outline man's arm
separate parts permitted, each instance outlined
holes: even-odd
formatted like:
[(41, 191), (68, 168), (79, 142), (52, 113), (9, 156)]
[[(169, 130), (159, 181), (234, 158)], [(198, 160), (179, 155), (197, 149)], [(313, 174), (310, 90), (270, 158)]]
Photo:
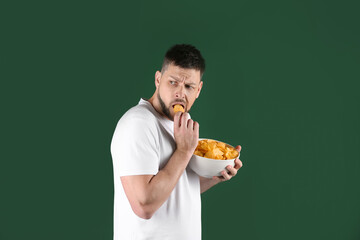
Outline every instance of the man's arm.
[(147, 175), (125, 176), (121, 177), (121, 181), (123, 185), (125, 193), (135, 214), (141, 218), (150, 219), (157, 209), (167, 200), (187, 165), (197, 145), (199, 133), (199, 127), (198, 123), (188, 118), (185, 113), (178, 112), (174, 118), (174, 135), (177, 147), (176, 151), (173, 154), (164, 168), (159, 171), (156, 175)]
[(178, 181), (181, 175), (186, 167), (187, 163), (191, 157), (191, 154), (184, 153), (180, 151), (176, 150), (164, 168), (155, 175), (146, 175), (126, 176), (120, 177), (127, 197), (135, 214), (144, 219), (150, 219), (157, 209), (167, 200)]
[(221, 182), (220, 180), (213, 178), (209, 178), (201, 177), (200, 175), (199, 179), (200, 177), (200, 187), (201, 193), (205, 192), (206, 191), (217, 184)]
[[(230, 180), (230, 179), (236, 175), (238, 170), (243, 166), (243, 164), (239, 158), (234, 159), (235, 165), (233, 168), (231, 165), (229, 165), (225, 168), (229, 171), (222, 170), (224, 171), (221, 172), (222, 176), (213, 176), (213, 178), (209, 178), (201, 177), (200, 175), (200, 185), (201, 193), (205, 192), (206, 191), (217, 184), (221, 182)], [(236, 148), (236, 149), (239, 153), (241, 151), (241, 147), (239, 144)]]

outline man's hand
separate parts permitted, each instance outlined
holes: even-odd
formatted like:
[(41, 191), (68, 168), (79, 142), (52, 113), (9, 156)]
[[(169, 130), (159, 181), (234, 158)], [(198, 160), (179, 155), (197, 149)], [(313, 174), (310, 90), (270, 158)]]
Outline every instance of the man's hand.
[[(205, 178), (200, 176), (200, 183), (201, 193), (205, 192), (206, 191), (215, 185), (221, 182), (230, 180), (230, 179), (236, 175), (238, 170), (243, 166), (243, 164), (239, 158), (236, 158), (234, 161), (235, 165), (234, 167), (230, 165), (229, 165), (225, 168), (229, 171), (224, 170), (221, 172), (222, 176), (213, 176), (213, 178)], [(241, 147), (239, 144), (236, 148), (236, 149), (239, 153), (241, 151)]]
[[(234, 161), (235, 165), (234, 167), (230, 165), (229, 165), (225, 168), (229, 171), (224, 170), (221, 172), (222, 176), (213, 176), (214, 181), (215, 180), (217, 180), (220, 182), (227, 181), (231, 179), (232, 177), (236, 176), (237, 172), (243, 165), (242, 161), (238, 158), (237, 157)], [(239, 153), (241, 151), (241, 147), (239, 144), (236, 148), (236, 149)]]
[(198, 143), (199, 133), (199, 124), (195, 121), (189, 119), (189, 115), (187, 112), (183, 113), (181, 112), (177, 112), (174, 117), (174, 136), (177, 147), (177, 150), (183, 152), (187, 154), (193, 154), (196, 148)]

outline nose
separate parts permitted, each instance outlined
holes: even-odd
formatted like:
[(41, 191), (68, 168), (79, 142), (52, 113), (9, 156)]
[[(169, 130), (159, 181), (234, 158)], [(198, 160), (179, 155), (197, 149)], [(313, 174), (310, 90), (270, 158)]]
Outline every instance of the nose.
[(180, 85), (177, 89), (175, 95), (175, 97), (181, 99), (185, 99), (185, 87), (182, 85)]

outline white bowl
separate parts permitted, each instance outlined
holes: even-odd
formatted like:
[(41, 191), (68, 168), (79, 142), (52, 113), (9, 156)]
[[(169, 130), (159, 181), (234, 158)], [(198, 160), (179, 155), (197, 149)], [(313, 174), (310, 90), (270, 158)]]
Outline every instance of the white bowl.
[[(189, 166), (192, 170), (200, 176), (208, 178), (212, 178), (214, 176), (221, 176), (221, 171), (226, 170), (226, 166), (230, 165), (233, 166), (235, 165), (234, 161), (236, 158), (225, 160), (219, 160), (202, 157), (197, 155), (193, 154), (192, 158), (190, 159)], [(224, 143), (228, 146), (232, 146), (226, 143)], [(202, 138), (198, 141), (202, 140), (206, 139)], [(239, 153), (237, 157), (239, 157), (241, 153)], [(222, 141), (215, 140), (215, 141), (220, 142)], [(210, 139), (208, 140), (212, 140), (214, 139)]]

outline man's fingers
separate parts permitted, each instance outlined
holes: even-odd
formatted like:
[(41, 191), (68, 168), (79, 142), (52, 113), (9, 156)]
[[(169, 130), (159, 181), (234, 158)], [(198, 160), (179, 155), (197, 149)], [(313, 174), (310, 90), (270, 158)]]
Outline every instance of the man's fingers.
[(195, 121), (194, 122), (194, 126), (193, 124), (194, 130), (194, 131), (198, 131), (199, 129), (199, 123)]
[(212, 179), (214, 180), (216, 180), (220, 182), (226, 181), (225, 180), (223, 176), (218, 177), (220, 176), (213, 176)]
[(241, 146), (239, 144), (237, 147), (236, 145), (236, 149), (239, 153), (241, 150)]
[(194, 124), (194, 129), (193, 129), (195, 133), (197, 140), (199, 137), (199, 126), (198, 122), (195, 121)]
[(226, 181), (231, 179), (231, 176), (226, 172), (228, 171), (223, 170), (221, 173), (224, 178)]
[(175, 128), (179, 128), (180, 127), (180, 123), (181, 117), (182, 112), (177, 112), (176, 114), (175, 112), (174, 119), (174, 124)]
[(183, 115), (184, 117), (185, 115), (185, 121), (189, 120), (190, 118), (190, 116), (188, 112), (184, 112)]
[(231, 176), (235, 176), (237, 173), (237, 169), (234, 167), (230, 165), (225, 168), (229, 171), (229, 172)]
[(243, 165), (242, 161), (241, 160), (237, 158), (236, 160), (235, 158), (235, 164), (234, 168), (236, 169), (240, 169)]
[(226, 170), (221, 171), (221, 175), (223, 175), (219, 177), (217, 176), (213, 176), (213, 178), (214, 180), (227, 181), (231, 179), (233, 177), (237, 175), (238, 169), (242, 167), (242, 162), (238, 159), (236, 159), (235, 162), (235, 166), (228, 165), (226, 168)]
[(188, 120), (187, 121), (187, 128), (189, 129), (193, 129), (193, 127), (194, 121), (190, 119)]
[(180, 126), (184, 126), (186, 129), (187, 125), (187, 121), (188, 117), (186, 112), (182, 113), (181, 119), (180, 122), (181, 122)]

